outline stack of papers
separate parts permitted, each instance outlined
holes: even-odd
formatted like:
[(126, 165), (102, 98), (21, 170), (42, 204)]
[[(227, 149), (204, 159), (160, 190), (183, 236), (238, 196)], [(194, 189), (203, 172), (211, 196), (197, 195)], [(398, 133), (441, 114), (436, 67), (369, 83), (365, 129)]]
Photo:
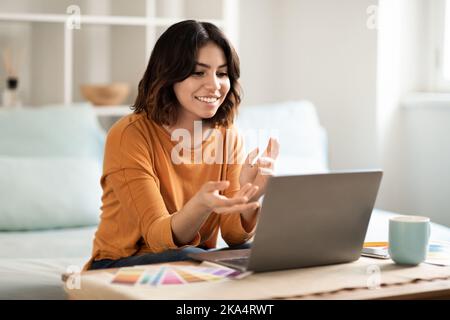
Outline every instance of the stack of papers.
[(388, 246), (388, 242), (365, 242), (363, 246), (362, 253), (360, 253), (364, 256), (383, 259), (389, 259)]

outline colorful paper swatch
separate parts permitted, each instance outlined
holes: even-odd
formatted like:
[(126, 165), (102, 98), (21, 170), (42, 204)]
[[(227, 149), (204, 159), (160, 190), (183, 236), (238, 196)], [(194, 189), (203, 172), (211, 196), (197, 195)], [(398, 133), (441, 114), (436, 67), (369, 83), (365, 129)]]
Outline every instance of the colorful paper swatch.
[(121, 268), (117, 273), (114, 278), (112, 282), (112, 283), (116, 284), (133, 285), (137, 282), (138, 282), (145, 272), (145, 269), (137, 268)]
[(157, 286), (161, 280), (166, 268), (167, 267), (161, 267), (154, 275), (152, 280), (150, 284), (154, 286)]
[(164, 265), (157, 267), (157, 266), (145, 268), (140, 267), (122, 268), (117, 272), (112, 281), (112, 284), (149, 286), (176, 285), (214, 281), (219, 281), (232, 278), (236, 278), (243, 273), (226, 267), (196, 266), (186, 266)]
[(140, 285), (146, 285), (151, 283), (152, 279), (154, 276), (155, 275), (145, 273), (144, 275), (139, 282)]
[(443, 266), (450, 266), (450, 244), (449, 242), (439, 241), (434, 241), (430, 243), (428, 251), (426, 263)]
[(388, 242), (364, 242), (364, 243), (363, 247), (365, 248), (369, 247), (382, 248), (387, 248), (388, 246)]
[(175, 270), (170, 270), (170, 269), (165, 272), (160, 283), (162, 285), (185, 284), (183, 283), (185, 283)]
[(181, 276), (186, 283), (190, 283), (201, 282), (205, 281), (204, 279), (188, 271), (178, 268), (176, 269), (179, 276)]

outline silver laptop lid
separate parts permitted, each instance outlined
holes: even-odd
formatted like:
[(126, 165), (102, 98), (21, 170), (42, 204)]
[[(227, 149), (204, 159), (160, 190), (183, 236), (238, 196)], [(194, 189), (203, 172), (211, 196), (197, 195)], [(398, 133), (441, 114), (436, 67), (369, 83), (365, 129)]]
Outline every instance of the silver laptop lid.
[(353, 261), (359, 258), (382, 176), (382, 170), (373, 170), (369, 171), (335, 172), (329, 173), (272, 177), (269, 182), (263, 202), (262, 209), (252, 247), (248, 269), (254, 271), (266, 271), (341, 263)]

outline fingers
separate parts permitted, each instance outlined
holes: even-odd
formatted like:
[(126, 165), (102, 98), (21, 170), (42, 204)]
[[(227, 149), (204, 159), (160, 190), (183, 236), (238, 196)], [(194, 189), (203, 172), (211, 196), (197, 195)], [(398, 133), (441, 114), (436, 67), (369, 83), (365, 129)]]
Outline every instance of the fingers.
[(247, 165), (252, 165), (259, 152), (259, 148), (257, 147), (248, 154), (245, 160), (244, 164)]
[(204, 191), (208, 192), (212, 192), (217, 190), (220, 191), (227, 189), (229, 186), (230, 182), (225, 180), (226, 181), (210, 181), (206, 183), (203, 185)]
[(279, 152), (279, 148), (280, 146), (278, 140), (275, 138), (271, 137), (269, 140), (268, 144), (265, 151), (264, 150), (263, 156), (273, 158), (271, 159), (276, 159), (278, 156)]
[(229, 198), (216, 192), (218, 190), (223, 190), (229, 187), (229, 181), (211, 181), (204, 184), (202, 192), (204, 194), (201, 198), (204, 203), (206, 203), (206, 207), (218, 213), (233, 212), (248, 210), (252, 210), (258, 208), (259, 204), (258, 202), (247, 203), (253, 197), (259, 189), (259, 187), (247, 182), (234, 196), (233, 198)]
[[(271, 137), (265, 150), (261, 157), (257, 158), (259, 151), (257, 147), (249, 153), (244, 163), (245, 167), (243, 169), (249, 167), (253, 169), (261, 168), (267, 168), (273, 170), (275, 161), (279, 154), (279, 144), (277, 139)], [(263, 170), (264, 174), (268, 174), (266, 170)]]
[(258, 174), (263, 175), (273, 175), (274, 173), (275, 159), (273, 159), (269, 157), (260, 157), (262, 158), (258, 159), (257, 166), (258, 164)]
[(268, 157), (260, 157), (257, 162), (258, 167), (267, 168), (271, 168), (273, 167), (275, 163), (275, 159)]
[(259, 168), (258, 171), (259, 174), (262, 175), (274, 175), (274, 171), (272, 169), (264, 168)]
[(256, 185), (252, 185), (251, 183), (246, 183), (234, 196), (233, 198), (238, 197), (242, 197), (247, 199), (247, 201), (253, 197), (257, 192), (259, 189), (260, 188)]
[(217, 195), (213, 201), (213, 205), (216, 207), (228, 207), (242, 204), (246, 204), (256, 193), (259, 189), (259, 187), (251, 184), (247, 183), (235, 194), (233, 198), (226, 198), (228, 197)]
[(248, 197), (240, 196), (236, 196), (232, 198), (228, 198), (224, 196), (219, 196), (214, 199), (212, 205), (215, 207), (227, 207), (236, 205), (241, 204), (245, 204), (249, 199)]
[(241, 187), (239, 191), (236, 193), (234, 197), (244, 197), (249, 190), (251, 189), (252, 185), (251, 183), (246, 183), (245, 185)]

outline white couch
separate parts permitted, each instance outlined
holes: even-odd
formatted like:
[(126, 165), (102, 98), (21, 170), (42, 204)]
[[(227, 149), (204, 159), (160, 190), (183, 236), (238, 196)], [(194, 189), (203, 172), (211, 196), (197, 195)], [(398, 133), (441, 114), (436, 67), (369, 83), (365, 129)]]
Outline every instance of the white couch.
[[(82, 267), (91, 254), (92, 239), (96, 229), (95, 223), (79, 227), (69, 227), (45, 230), (11, 231), (0, 231), (0, 299), (65, 299), (61, 279), (62, 273)], [(327, 155), (327, 141), (325, 131), (320, 125), (314, 106), (305, 101), (292, 102), (254, 106), (245, 106), (241, 108), (236, 124), (243, 132), (253, 128), (261, 129), (261, 139), (247, 138), (247, 150), (258, 144), (263, 151), (271, 130), (263, 131), (269, 129), (278, 130), (278, 136), (281, 146), (279, 162), (276, 167), (278, 174), (321, 172), (328, 170)], [(99, 139), (99, 129), (94, 112), (87, 111), (82, 113), (74, 112), (73, 108), (59, 110), (67, 115), (59, 121), (67, 120), (67, 125), (58, 124), (58, 132), (49, 126), (50, 117), (48, 108), (32, 115), (34, 125), (42, 125), (42, 132), (46, 131), (48, 134), (36, 140), (37, 131), (27, 133), (27, 127), (20, 127), (19, 121), (11, 126), (8, 133), (0, 137), (0, 146), (6, 145), (15, 139), (17, 144), (18, 136), (13, 134), (15, 129), (25, 141), (34, 140), (37, 144), (42, 143), (43, 148), (33, 149), (27, 155), (32, 158), (34, 151), (38, 156), (43, 156), (43, 149), (53, 139), (64, 137), (71, 148), (65, 151), (66, 145), (55, 144), (73, 157), (74, 148), (85, 148), (85, 142), (76, 134), (65, 135), (64, 131), (69, 129), (81, 116), (90, 127), (82, 129), (83, 134), (89, 131), (95, 141)], [(366, 239), (370, 241), (375, 240), (387, 240), (387, 218), (393, 214), (375, 210), (369, 228)], [(450, 241), (450, 233), (447, 227), (432, 224), (432, 238)], [(8, 117), (9, 121), (15, 121), (15, 116), (0, 109), (0, 122)], [(98, 145), (98, 149), (93, 148), (88, 156), (96, 157), (96, 150), (102, 150), (102, 146)], [(45, 154), (57, 152), (57, 149), (47, 150)], [(24, 194), (23, 202), (32, 196)], [(64, 196), (63, 190), (54, 197)], [(0, 218), (2, 213), (2, 206), (0, 202)], [(93, 171), (97, 179), (99, 172)], [(97, 159), (101, 164), (101, 154)]]

